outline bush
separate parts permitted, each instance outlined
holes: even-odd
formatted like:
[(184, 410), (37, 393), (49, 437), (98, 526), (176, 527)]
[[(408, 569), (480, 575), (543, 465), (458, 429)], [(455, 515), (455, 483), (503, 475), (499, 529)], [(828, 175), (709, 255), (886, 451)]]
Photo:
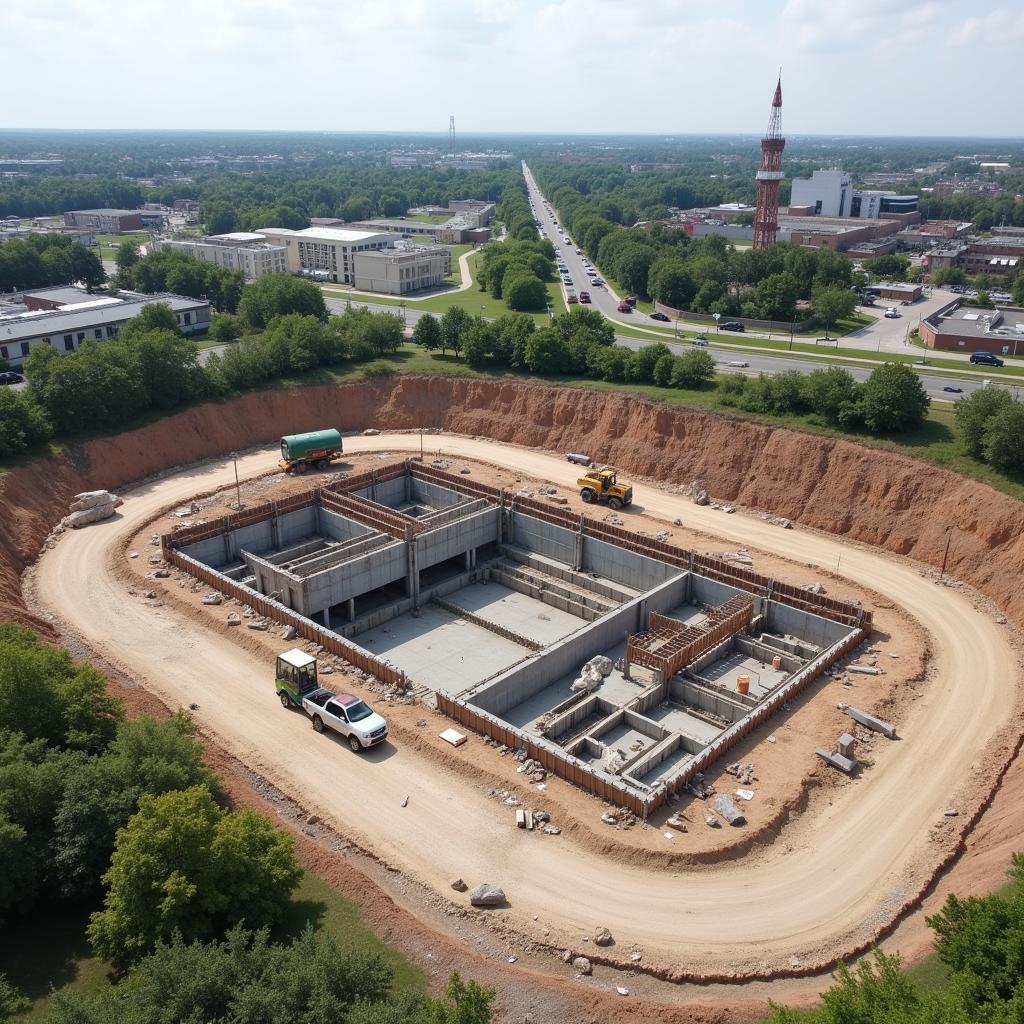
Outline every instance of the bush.
[(905, 432), (920, 426), (926, 417), (930, 401), (919, 378), (913, 370), (901, 363), (885, 363), (873, 371), (863, 386), (861, 401), (865, 425), (872, 433)]
[(1020, 473), (1024, 471), (1024, 407), (1016, 402), (1010, 402), (994, 413), (988, 421), (985, 427), (982, 450), (985, 460), (994, 467), (1004, 472)]
[(676, 388), (696, 388), (713, 379), (715, 372), (715, 361), (708, 352), (696, 350), (685, 354), (677, 358), (674, 363), (671, 380), (671, 385)]
[(30, 392), (14, 390), (7, 386), (0, 391), (0, 459), (9, 458), (20, 454), (51, 435), (52, 429), (49, 419)]
[(547, 305), (547, 291), (542, 279), (531, 273), (516, 273), (506, 273), (504, 280), (503, 289), (506, 303), (512, 311), (543, 311)]
[(670, 354), (665, 354), (658, 359), (654, 366), (652, 375), (654, 384), (659, 387), (665, 388), (670, 386), (676, 362), (678, 358)]
[(266, 275), (245, 286), (238, 307), (238, 315), (252, 329), (263, 329), (277, 316), (294, 313), (313, 316), (321, 320), (326, 320), (326, 308), (322, 292), (316, 284), (284, 273)]
[(214, 316), (209, 332), (209, 336), (220, 342), (230, 342), (239, 339), (243, 333), (243, 323), (238, 316), (224, 313)]
[(999, 412), (1013, 404), (1013, 400), (1008, 392), (999, 388), (981, 388), (958, 400), (954, 408), (955, 418), (966, 452), (976, 458), (984, 458), (985, 434), (990, 420)]
[(118, 834), (110, 867), (103, 879), (108, 888), (103, 909), (92, 915), (88, 931), (91, 943), (100, 956), (118, 965), (132, 962), (152, 951), (158, 942), (180, 935), (186, 942), (210, 938), (243, 919), (257, 928), (278, 921), (302, 873), (294, 859), (292, 838), (285, 832), (276, 830), (269, 820), (249, 810), (227, 812), (218, 807), (206, 786), (198, 786), (157, 796), (143, 795), (138, 811)]

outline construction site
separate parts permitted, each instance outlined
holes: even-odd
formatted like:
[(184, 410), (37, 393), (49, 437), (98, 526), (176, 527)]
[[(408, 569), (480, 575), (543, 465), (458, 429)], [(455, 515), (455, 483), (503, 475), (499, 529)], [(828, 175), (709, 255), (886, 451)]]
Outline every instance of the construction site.
[(448, 717), (511, 747), (523, 747), (550, 772), (646, 817), (871, 632), (871, 614), (862, 608), (766, 578), (750, 571), (422, 464), (406, 460), (161, 538), (166, 560), (276, 621), (285, 623), (382, 679), (431, 698)]
[[(7, 474), (0, 488), (22, 517), (0, 544), (5, 574), (44, 553), (25, 578), (23, 621), (57, 632), (124, 674), (123, 697), (188, 710), (236, 799), (265, 810), (294, 832), (309, 864), (344, 882), (375, 926), (500, 988), (504, 1005), (569, 1019), (696, 1020), (742, 1003), (756, 1017), (770, 997), (821, 990), (831, 966), (881, 941), (913, 955), (951, 884), (964, 894), (994, 886), (1017, 839), (1019, 696), (1011, 575), (993, 575), (967, 514), (987, 523), (1008, 500), (973, 482), (956, 493), (935, 469), (923, 480), (910, 459), (852, 445), (609, 397), (595, 425), (570, 388), (408, 380), (306, 390), (301, 418), (292, 397), (274, 393), (183, 413), (169, 427), (180, 444), (169, 454), (166, 425), (149, 426)], [(274, 659), (295, 648), (320, 667), (322, 685), (367, 702), (388, 721), (387, 741), (356, 754), (274, 699)], [(314, 476), (286, 477), (278, 468), (277, 438), (313, 421), (344, 432), (344, 456)], [(634, 495), (626, 510), (588, 505), (566, 452), (588, 452), (620, 469)], [(89, 485), (117, 489), (109, 518), (48, 538), (54, 523)], [(486, 883), (503, 891), (504, 901), (478, 910), (466, 890)], [(941, 574), (949, 517), (964, 523)], [(244, 450), (258, 415), (266, 418), (265, 440)], [(714, 500), (698, 503), (689, 484), (699, 478)], [(379, 436), (366, 423), (405, 427)], [(582, 953), (593, 973), (572, 967)], [(425, 440), (414, 427), (436, 423)]]

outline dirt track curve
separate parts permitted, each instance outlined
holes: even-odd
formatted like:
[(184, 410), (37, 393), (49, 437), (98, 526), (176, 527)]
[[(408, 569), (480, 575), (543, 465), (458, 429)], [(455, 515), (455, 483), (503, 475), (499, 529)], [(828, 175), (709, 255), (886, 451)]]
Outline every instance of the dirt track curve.
[[(110, 572), (127, 539), (158, 510), (234, 480), (230, 460), (194, 466), (128, 491), (120, 519), (66, 535), (38, 563), (37, 599), (116, 666), (141, 679), (171, 706), (199, 703), (198, 719), (226, 749), (395, 867), (443, 893), (453, 877), (500, 882), (509, 894), (511, 922), (530, 935), (549, 927), (552, 941), (606, 924), (622, 949), (635, 941), (654, 959), (711, 975), (770, 972), (796, 956), (817, 961), (842, 954), (889, 922), (935, 862), (928, 835), (984, 750), (1008, 721), (1015, 703), (1014, 654), (1005, 632), (956, 590), (939, 587), (911, 566), (880, 553), (796, 529), (785, 531), (756, 519), (725, 516), (649, 486), (636, 485), (635, 500), (650, 513), (794, 559), (833, 569), (841, 552), (843, 575), (869, 586), (912, 613), (932, 637), (935, 677), (906, 717), (899, 742), (886, 745), (870, 774), (837, 793), (792, 851), (774, 847), (740, 862), (672, 875), (602, 860), (568, 839), (542, 844), (510, 828), (483, 791), (400, 747), (353, 758), (342, 746), (313, 736), (302, 716), (280, 712), (271, 696), (267, 664), (210, 631), (184, 626), (168, 608), (153, 608), (131, 598)], [(563, 460), (540, 451), (449, 435), (430, 438), (430, 449), (510, 465), (558, 484), (572, 485), (576, 471)], [(414, 434), (346, 439), (350, 451), (419, 449)], [(239, 472), (249, 477), (271, 469), (274, 453), (264, 452), (239, 459)]]

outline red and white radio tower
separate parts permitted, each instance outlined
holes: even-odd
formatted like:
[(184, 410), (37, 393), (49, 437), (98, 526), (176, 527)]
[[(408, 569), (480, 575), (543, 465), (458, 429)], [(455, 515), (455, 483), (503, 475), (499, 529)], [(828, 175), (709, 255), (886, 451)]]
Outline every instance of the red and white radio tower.
[(781, 93), (781, 74), (774, 95), (768, 129), (761, 141), (761, 157), (760, 168), (756, 176), (758, 185), (754, 223), (753, 248), (762, 249), (775, 244), (778, 230), (778, 202), (780, 182), (783, 176), (781, 170), (781, 158), (785, 143), (781, 129), (782, 91)]

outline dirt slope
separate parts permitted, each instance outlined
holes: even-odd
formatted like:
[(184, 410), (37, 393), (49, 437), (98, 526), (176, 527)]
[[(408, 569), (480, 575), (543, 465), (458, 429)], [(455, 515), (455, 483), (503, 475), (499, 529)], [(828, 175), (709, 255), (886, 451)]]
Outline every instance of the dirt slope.
[(581, 450), (635, 474), (684, 484), (699, 476), (714, 497), (769, 510), (815, 528), (879, 546), (936, 566), (941, 564), (949, 525), (954, 525), (947, 570), (992, 598), (1017, 624), (1024, 625), (1024, 594), (1017, 584), (1024, 567), (1024, 540), (1020, 532), (1021, 503), (989, 487), (901, 455), (855, 444), (614, 395), (532, 384), (435, 377), (401, 377), (372, 382), (250, 394), (221, 404), (203, 406), (113, 438), (89, 442), (57, 457), (38, 461), (0, 477), (0, 500), (7, 514), (0, 540), (0, 617), (30, 621), (20, 599), (17, 576), (33, 558), (70, 494), (87, 487), (118, 487), (160, 471), (238, 449), (275, 442), (281, 434), (332, 423), (343, 430), (433, 427), (549, 450)]

